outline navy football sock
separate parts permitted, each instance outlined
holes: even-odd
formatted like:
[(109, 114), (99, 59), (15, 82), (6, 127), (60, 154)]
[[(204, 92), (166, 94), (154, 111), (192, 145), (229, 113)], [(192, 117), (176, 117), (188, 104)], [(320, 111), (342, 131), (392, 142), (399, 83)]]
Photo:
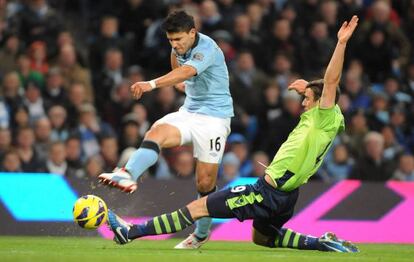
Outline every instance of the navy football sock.
[(194, 220), (193, 220), (189, 211), (186, 206), (171, 213), (161, 215), (149, 220), (143, 224), (133, 225), (128, 233), (128, 238), (131, 239), (139, 238), (144, 236), (165, 234), (174, 233), (182, 230), (194, 224)]

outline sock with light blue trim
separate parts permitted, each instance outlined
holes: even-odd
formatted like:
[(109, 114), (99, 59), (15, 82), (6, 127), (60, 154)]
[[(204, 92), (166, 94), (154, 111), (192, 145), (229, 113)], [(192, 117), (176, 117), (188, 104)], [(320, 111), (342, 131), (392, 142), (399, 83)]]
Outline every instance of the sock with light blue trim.
[[(195, 237), (201, 241), (207, 238), (210, 232), (211, 224), (212, 226), (212, 218), (210, 217), (204, 217), (196, 221)], [(206, 196), (217, 191), (217, 187), (214, 187), (214, 189), (210, 191), (205, 193), (201, 192), (199, 192), (198, 197), (199, 198)]]
[(155, 142), (150, 140), (144, 140), (141, 145), (139, 149), (135, 151), (129, 159), (125, 167), (125, 168), (132, 176), (136, 181), (146, 170), (157, 162), (159, 153), (160, 153), (160, 149), (159, 145)]

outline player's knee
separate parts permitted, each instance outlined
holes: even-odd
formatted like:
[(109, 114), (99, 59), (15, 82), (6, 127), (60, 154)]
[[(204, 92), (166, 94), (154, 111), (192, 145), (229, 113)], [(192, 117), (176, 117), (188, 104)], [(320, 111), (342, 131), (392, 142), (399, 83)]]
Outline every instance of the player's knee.
[(144, 139), (149, 139), (159, 136), (159, 131), (157, 127), (155, 126), (156, 127), (151, 127), (145, 134)]
[(165, 138), (163, 132), (160, 127), (161, 126), (153, 126), (145, 133), (144, 140), (150, 140), (155, 142), (162, 146), (165, 140)]
[(188, 208), (193, 219), (195, 220), (209, 215), (208, 212), (206, 204), (206, 198), (201, 198), (194, 201), (187, 205), (187, 209)]
[(206, 193), (212, 191), (215, 187), (215, 179), (214, 179), (210, 176), (198, 176), (197, 179), (197, 188), (198, 192), (202, 193)]

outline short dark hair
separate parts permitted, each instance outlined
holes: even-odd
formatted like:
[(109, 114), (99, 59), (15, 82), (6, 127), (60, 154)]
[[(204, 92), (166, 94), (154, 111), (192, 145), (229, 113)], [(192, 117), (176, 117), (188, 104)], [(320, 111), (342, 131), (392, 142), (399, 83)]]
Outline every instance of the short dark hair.
[(195, 28), (194, 18), (190, 15), (183, 11), (174, 11), (167, 16), (163, 22), (162, 27), (163, 30), (169, 33), (187, 32), (188, 33), (191, 29)]
[[(316, 101), (320, 99), (322, 94), (322, 92), (324, 85), (324, 81), (323, 79), (319, 79), (317, 80), (311, 81), (308, 83), (306, 88), (309, 88), (313, 91), (314, 95), (314, 101)], [(335, 103), (335, 105), (338, 101), (341, 94), (339, 86), (337, 86), (336, 90)]]

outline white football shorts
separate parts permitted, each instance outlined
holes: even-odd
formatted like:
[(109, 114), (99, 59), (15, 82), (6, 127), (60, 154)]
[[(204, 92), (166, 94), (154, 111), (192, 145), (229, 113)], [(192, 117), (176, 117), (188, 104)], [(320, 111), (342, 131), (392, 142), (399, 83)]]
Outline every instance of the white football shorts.
[(220, 163), (225, 147), (226, 140), (231, 131), (230, 126), (231, 118), (221, 118), (195, 113), (191, 113), (181, 108), (179, 111), (165, 115), (164, 117), (155, 122), (155, 125), (160, 124), (169, 124), (178, 128), (181, 134), (181, 145), (193, 143), (193, 147), (194, 157), (203, 162), (210, 163)]

